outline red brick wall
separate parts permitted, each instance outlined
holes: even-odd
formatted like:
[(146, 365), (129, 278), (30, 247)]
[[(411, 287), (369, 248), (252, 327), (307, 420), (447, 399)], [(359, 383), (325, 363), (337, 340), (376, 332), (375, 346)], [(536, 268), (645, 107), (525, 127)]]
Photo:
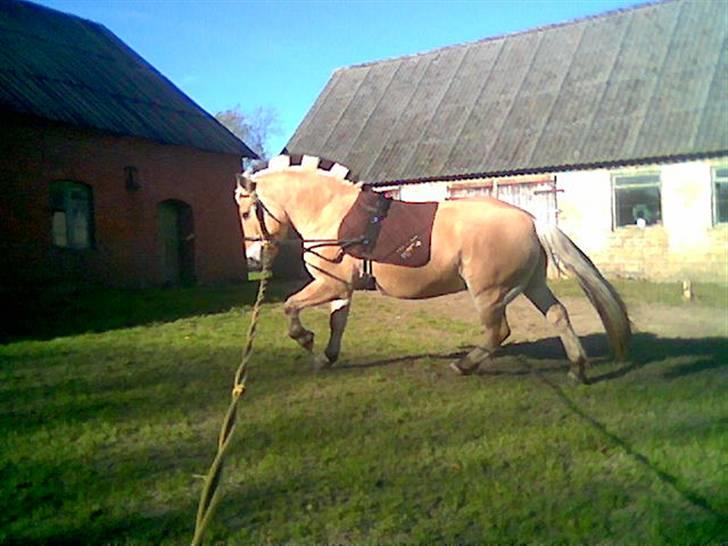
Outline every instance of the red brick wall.
[[(241, 233), (233, 197), (235, 175), (240, 169), (240, 157), (233, 155), (210, 153), (187, 147), (166, 145), (136, 138), (112, 136), (88, 130), (0, 116), (0, 183), (3, 189), (0, 204), (0, 252), (3, 256), (0, 280), (3, 284), (83, 280), (117, 286), (146, 286), (160, 284), (162, 276), (158, 236), (157, 205), (170, 198), (183, 201), (192, 207), (195, 229), (195, 271), (198, 282), (209, 283), (244, 279), (246, 274)], [(55, 180), (69, 180), (85, 183), (93, 189), (96, 248), (80, 251), (54, 248), (51, 242), (51, 219), (49, 207), (49, 183)], [(141, 188), (136, 191), (126, 190), (124, 169), (127, 165), (137, 167)]]

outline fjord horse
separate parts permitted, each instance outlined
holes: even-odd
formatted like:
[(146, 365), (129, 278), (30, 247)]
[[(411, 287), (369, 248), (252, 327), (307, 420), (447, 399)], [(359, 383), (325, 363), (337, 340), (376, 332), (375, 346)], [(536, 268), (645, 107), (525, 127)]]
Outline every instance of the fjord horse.
[[(615, 290), (583, 252), (557, 226), (540, 222), (527, 212), (496, 199), (481, 198), (441, 202), (437, 210), (431, 232), (431, 256), (423, 267), (407, 267), (374, 262), (372, 268), (378, 289), (385, 295), (406, 299), (428, 298), (468, 290), (478, 311), (484, 330), (483, 343), (450, 366), (461, 375), (471, 374), (494, 353), (510, 334), (505, 307), (522, 292), (556, 329), (571, 365), (569, 377), (586, 384), (585, 368), (587, 356), (571, 324), (566, 310), (545, 283), (548, 259), (575, 277), (600, 316), (616, 359), (624, 359), (632, 332), (624, 304)], [(235, 196), (246, 241), (247, 257), (258, 258), (263, 240), (282, 241), (291, 225), (303, 238), (305, 264), (314, 280), (285, 301), (284, 311), (289, 321), (289, 336), (311, 353), (318, 369), (330, 366), (337, 360), (355, 286), (362, 273), (362, 260), (345, 253), (335, 244), (323, 247), (321, 241), (336, 241), (342, 221), (362, 190), (362, 186), (347, 179), (348, 168), (310, 156), (299, 157), (295, 166), (288, 155), (274, 158), (256, 171), (248, 170), (240, 176)], [(303, 326), (299, 315), (304, 308), (330, 303), (330, 338), (322, 356), (313, 354), (314, 334)]]

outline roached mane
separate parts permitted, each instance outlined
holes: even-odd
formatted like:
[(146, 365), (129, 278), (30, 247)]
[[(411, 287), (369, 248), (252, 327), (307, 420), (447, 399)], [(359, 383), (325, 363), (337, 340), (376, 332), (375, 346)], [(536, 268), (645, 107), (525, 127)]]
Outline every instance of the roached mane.
[(254, 180), (260, 176), (276, 171), (293, 168), (299, 170), (304, 170), (319, 171), (342, 181), (355, 184), (359, 181), (353, 175), (348, 167), (334, 161), (304, 154), (283, 154), (272, 158), (265, 162), (259, 163), (246, 171), (246, 176)]

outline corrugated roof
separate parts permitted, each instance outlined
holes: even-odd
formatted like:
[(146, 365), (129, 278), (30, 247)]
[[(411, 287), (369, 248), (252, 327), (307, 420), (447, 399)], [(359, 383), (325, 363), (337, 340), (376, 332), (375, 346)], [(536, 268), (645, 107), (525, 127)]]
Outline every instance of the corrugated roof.
[(1, 0), (0, 5), (0, 109), (84, 127), (89, 127), (117, 134), (141, 137), (164, 143), (190, 146), (210, 151), (256, 157), (249, 148), (102, 25), (27, 2), (16, 0)]
[(671, 0), (511, 35), (445, 48), (420, 54), (337, 70), (287, 145), (287, 151), (331, 158), (350, 167), (361, 179), (383, 182), (493, 175), (601, 165), (625, 164), (681, 157), (728, 154), (728, 4), (722, 1)]

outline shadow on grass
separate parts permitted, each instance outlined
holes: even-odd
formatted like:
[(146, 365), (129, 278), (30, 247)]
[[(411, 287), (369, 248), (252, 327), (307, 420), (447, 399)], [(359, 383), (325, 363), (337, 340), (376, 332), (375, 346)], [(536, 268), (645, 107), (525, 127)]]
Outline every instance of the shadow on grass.
[(659, 480), (671, 488), (688, 503), (718, 518), (725, 517), (711, 503), (708, 499), (682, 485), (676, 476), (664, 470), (646, 456), (638, 451), (627, 441), (610, 430), (602, 423), (578, 406), (561, 387), (539, 372), (535, 371), (538, 378), (554, 392), (557, 397), (571, 413), (577, 416), (600, 434), (605, 437), (614, 445), (618, 446), (636, 463), (647, 470)]
[(460, 358), (466, 354), (464, 351), (451, 352), (441, 354), (433, 353), (426, 353), (407, 355), (389, 359), (383, 359), (375, 360), (358, 364), (350, 364), (346, 363), (334, 366), (330, 371), (373, 368), (388, 366), (398, 364), (409, 363), (424, 359), (437, 360), (454, 360)]
[[(686, 364), (669, 364), (661, 375), (666, 379), (673, 379), (704, 371), (728, 366), (728, 338), (713, 337), (709, 338), (664, 338), (651, 333), (638, 333), (633, 335), (631, 352), (629, 360), (621, 364), (619, 368), (600, 374), (594, 374), (602, 363), (609, 362), (611, 358), (606, 336), (602, 334), (593, 334), (581, 337), (582, 343), (594, 366), (590, 379), (592, 384), (623, 377), (643, 367), (682, 357), (690, 357), (697, 360)], [(532, 342), (517, 343), (506, 346), (500, 354), (538, 360), (567, 360), (559, 338), (553, 337)], [(568, 363), (564, 362), (563, 369), (568, 369)]]
[(593, 378), (593, 383), (622, 377), (645, 366), (680, 357), (690, 357), (698, 359), (688, 364), (672, 364), (661, 373), (665, 379), (674, 379), (688, 375), (722, 367), (728, 367), (728, 338), (664, 338), (648, 333), (639, 333), (634, 335), (630, 360), (618, 369)]
[[(638, 333), (633, 336), (631, 359), (616, 369), (598, 375), (599, 365), (610, 361), (610, 352), (605, 334), (591, 334), (580, 338), (593, 366), (589, 383), (594, 384), (623, 377), (646, 366), (681, 357), (698, 358), (694, 361), (683, 364), (670, 364), (661, 374), (667, 380), (728, 366), (728, 338), (663, 338), (650, 333)], [(477, 375), (528, 375), (537, 372), (567, 372), (569, 365), (561, 342), (558, 336), (534, 341), (509, 344), (498, 351), (490, 366), (482, 366)], [(461, 351), (440, 353), (421, 353), (371, 361), (358, 364), (342, 364), (332, 369), (353, 369), (372, 368), (413, 362), (424, 359), (449, 361), (459, 359), (475, 346), (463, 346)], [(512, 366), (513, 356), (520, 362), (533, 361), (552, 361), (538, 368), (532, 366)]]
[[(140, 289), (119, 289), (92, 287), (78, 288), (50, 288), (36, 289), (28, 288), (0, 292), (0, 305), (6, 318), (5, 324), (0, 332), (0, 344), (23, 339), (42, 340), (91, 332), (96, 333), (160, 322), (169, 322), (198, 315), (224, 312), (236, 307), (250, 305), (254, 302), (258, 286), (257, 281), (223, 285)], [(267, 303), (280, 302), (297, 288), (297, 284), (289, 282), (273, 281), (265, 298)]]

